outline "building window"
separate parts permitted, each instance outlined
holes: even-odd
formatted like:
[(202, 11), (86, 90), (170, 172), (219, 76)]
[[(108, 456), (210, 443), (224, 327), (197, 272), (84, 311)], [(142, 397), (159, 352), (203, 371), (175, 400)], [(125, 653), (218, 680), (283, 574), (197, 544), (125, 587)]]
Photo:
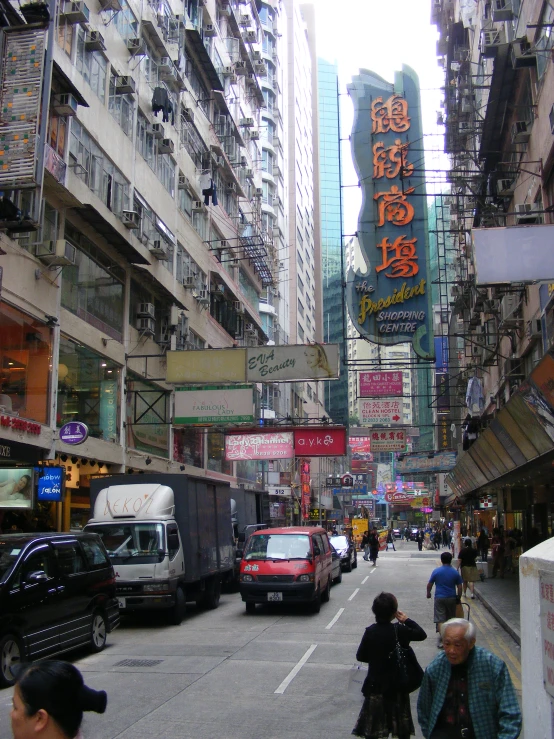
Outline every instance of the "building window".
[(301, 342), (303, 342), (305, 338), (305, 335), (304, 330), (300, 323), (298, 323), (298, 337)]
[(68, 222), (66, 221), (64, 237), (76, 246), (76, 265), (65, 266), (63, 270), (61, 300), (62, 306), (91, 325), (121, 342), (123, 334), (124, 307), (124, 271), (115, 265), (100, 249)]
[(79, 26), (77, 32), (77, 50), (75, 66), (89, 85), (93, 91), (104, 104), (105, 101), (107, 69), (107, 62), (103, 55), (97, 51), (87, 51), (85, 47), (85, 39), (86, 33), (83, 27)]
[(304, 317), (304, 307), (300, 299), (299, 298), (297, 302), (298, 308), (298, 312), (301, 317)]
[(110, 75), (109, 94), (109, 111), (112, 116), (117, 122), (127, 136), (132, 137), (134, 110), (134, 99), (132, 95), (128, 94), (116, 94), (116, 81), (117, 75), (113, 69)]
[(137, 125), (136, 148), (156, 175), (167, 191), (174, 197), (175, 189), (175, 172), (176, 166), (173, 160), (169, 154), (160, 154), (158, 151), (158, 141), (150, 131), (150, 126), (146, 118), (143, 113), (139, 111), (137, 118)]
[(304, 283), (300, 277), (299, 275), (297, 278), (297, 280), (298, 288), (303, 295), (304, 293)]
[(0, 305), (0, 412), (18, 416), (44, 424), (48, 423), (50, 366), (52, 358), (51, 328), (13, 307), (3, 302)]
[(74, 34), (74, 26), (61, 19), (57, 27), (57, 43), (65, 52), (71, 58)]
[(173, 457), (174, 461), (202, 469), (204, 465), (203, 445), (204, 433), (203, 429), (174, 428), (173, 435)]
[(271, 174), (273, 173), (273, 166), (274, 158), (273, 153), (265, 149), (262, 149), (262, 170)]
[(232, 474), (232, 463), (225, 460), (225, 438), (223, 433), (217, 432), (211, 432), (207, 434), (208, 450), (207, 469), (229, 475)]
[(180, 130), (180, 144), (187, 152), (191, 158), (196, 168), (202, 169), (206, 167), (210, 159), (209, 151), (203, 140), (193, 123), (190, 122), (183, 111), (181, 111)]
[(179, 209), (186, 215), (189, 220), (193, 219), (192, 218), (192, 207), (193, 197), (187, 189), (181, 188), (183, 189), (179, 189), (178, 196)]
[(83, 421), (88, 427), (90, 436), (115, 442), (119, 440), (120, 378), (120, 367), (110, 360), (63, 336), (60, 342), (58, 373), (58, 382), (57, 427), (73, 420)]
[(123, 39), (136, 38), (139, 36), (138, 32), (139, 24), (126, 0), (120, 0), (121, 10), (117, 11), (113, 11), (112, 18), (113, 24)]

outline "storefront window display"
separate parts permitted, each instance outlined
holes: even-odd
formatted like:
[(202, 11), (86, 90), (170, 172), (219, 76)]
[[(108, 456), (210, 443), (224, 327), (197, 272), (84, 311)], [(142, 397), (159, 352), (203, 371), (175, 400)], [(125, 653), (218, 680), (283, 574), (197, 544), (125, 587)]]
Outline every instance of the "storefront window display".
[(51, 356), (51, 329), (15, 308), (3, 302), (0, 305), (0, 412), (36, 421), (45, 425), (48, 421), (49, 385)]
[(134, 449), (165, 458), (169, 458), (169, 393), (152, 383), (139, 379), (129, 372), (126, 389), (126, 411), (127, 445)]
[(204, 430), (193, 428), (191, 429), (174, 429), (173, 438), (173, 457), (174, 461), (199, 468), (203, 468), (204, 464), (203, 461), (204, 457), (203, 450)]
[(120, 367), (110, 360), (73, 341), (61, 337), (58, 371), (58, 392), (57, 423), (58, 427), (76, 419), (88, 425), (90, 436), (114, 442), (119, 440), (120, 374)]
[(208, 453), (207, 468), (212, 471), (230, 475), (232, 474), (232, 463), (225, 460), (225, 438), (223, 433), (208, 430)]

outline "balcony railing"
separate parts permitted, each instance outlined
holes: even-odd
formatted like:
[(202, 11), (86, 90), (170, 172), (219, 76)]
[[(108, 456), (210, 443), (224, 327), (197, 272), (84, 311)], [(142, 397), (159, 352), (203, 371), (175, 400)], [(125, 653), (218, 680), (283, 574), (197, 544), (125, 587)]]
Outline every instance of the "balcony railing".
[(50, 145), (45, 144), (45, 153), (44, 166), (57, 181), (61, 184), (65, 184), (65, 178), (67, 167), (66, 162), (55, 151)]

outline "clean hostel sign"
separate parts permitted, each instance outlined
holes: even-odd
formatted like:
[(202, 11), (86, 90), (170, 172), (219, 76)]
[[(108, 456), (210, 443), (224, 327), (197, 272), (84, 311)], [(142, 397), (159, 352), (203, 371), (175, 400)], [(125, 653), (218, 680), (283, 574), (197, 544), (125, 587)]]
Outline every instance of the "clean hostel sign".
[(410, 341), (417, 355), (425, 359), (432, 359), (433, 351), (428, 256), (427, 216), (422, 128), (420, 114), (419, 82), (415, 73), (408, 66), (403, 66), (402, 72), (396, 73), (394, 86), (373, 73), (363, 70), (347, 88), (354, 104), (355, 116), (351, 138), (353, 157), (363, 192), (363, 203), (359, 216), (357, 234), (361, 251), (366, 267), (365, 271), (350, 269), (347, 279), (347, 303), (352, 321), (360, 333), (374, 343), (389, 345)]

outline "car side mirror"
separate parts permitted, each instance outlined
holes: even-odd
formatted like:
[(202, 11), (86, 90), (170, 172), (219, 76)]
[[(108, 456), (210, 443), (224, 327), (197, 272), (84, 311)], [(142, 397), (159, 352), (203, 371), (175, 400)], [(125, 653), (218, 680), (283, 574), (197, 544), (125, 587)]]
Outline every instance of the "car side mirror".
[(30, 584), (44, 582), (48, 581), (48, 577), (45, 571), (36, 571), (29, 574), (26, 579), (26, 584)]
[(313, 555), (316, 556), (320, 556), (321, 552), (320, 548), (318, 546), (314, 546), (313, 549)]

